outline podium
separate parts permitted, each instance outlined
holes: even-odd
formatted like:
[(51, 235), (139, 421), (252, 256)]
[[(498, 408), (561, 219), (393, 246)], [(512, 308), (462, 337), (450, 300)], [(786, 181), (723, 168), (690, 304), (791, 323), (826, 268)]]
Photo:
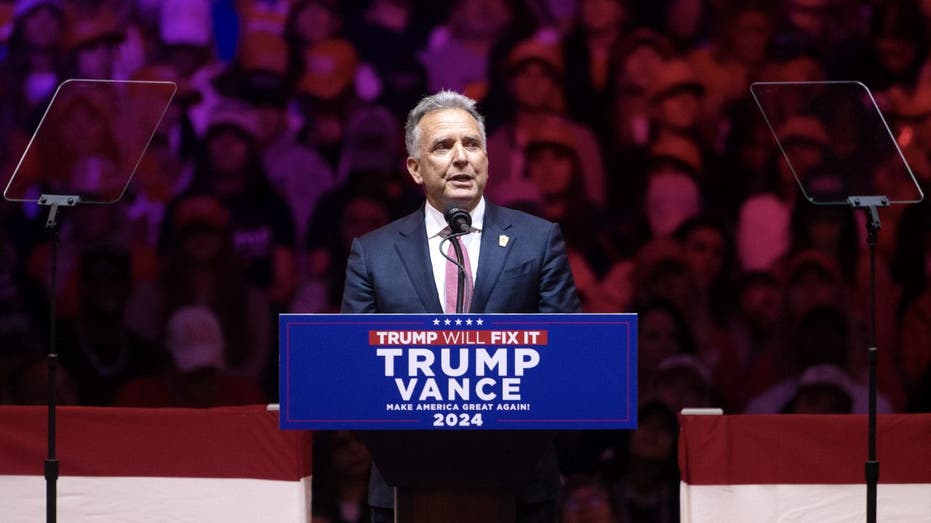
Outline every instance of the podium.
[(355, 430), (368, 447), (378, 472), (393, 489), (396, 522), (514, 522), (518, 502), (530, 503), (554, 498), (558, 488), (558, 473), (552, 435), (555, 430), (635, 428), (636, 424), (636, 316), (628, 314), (561, 314), (539, 315), (495, 314), (434, 315), (374, 314), (308, 315), (286, 314), (279, 320), (281, 424), (282, 429)]
[(442, 521), (451, 523), (483, 521), (492, 522), (511, 522), (515, 521), (516, 491), (533, 479), (534, 475), (558, 474), (552, 452), (552, 438), (549, 432), (504, 431), (472, 432), (367, 431), (358, 433), (368, 448), (379, 471), (388, 485), (395, 486), (396, 522)]

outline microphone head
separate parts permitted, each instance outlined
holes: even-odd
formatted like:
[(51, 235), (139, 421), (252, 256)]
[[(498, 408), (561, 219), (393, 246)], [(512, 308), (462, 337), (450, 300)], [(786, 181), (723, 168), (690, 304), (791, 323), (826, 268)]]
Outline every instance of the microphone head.
[(444, 213), (444, 217), (449, 226), (452, 233), (469, 232), (471, 229), (471, 216), (467, 210), (455, 207), (451, 207)]

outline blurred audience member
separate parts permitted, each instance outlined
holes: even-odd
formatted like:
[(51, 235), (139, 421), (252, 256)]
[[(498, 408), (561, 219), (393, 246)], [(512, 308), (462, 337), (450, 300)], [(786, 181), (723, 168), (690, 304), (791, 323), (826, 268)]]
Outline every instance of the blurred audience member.
[(452, 2), (446, 22), (434, 28), (430, 35), (426, 48), (422, 51), (420, 58), (427, 70), (427, 88), (431, 93), (444, 88), (462, 92), (467, 96), (480, 101), (487, 92), (487, 72), (489, 68), (488, 58), (494, 44), (502, 35), (515, 14), (510, 2), (498, 0), (457, 0)]
[(638, 427), (628, 433), (626, 446), (619, 450), (617, 470), (609, 474), (615, 478), (612, 487), (614, 502), (619, 522), (640, 523), (673, 523), (679, 521), (678, 473), (676, 459), (678, 428), (676, 415), (669, 407), (658, 401), (648, 401), (638, 408)]
[(287, 17), (285, 29), (285, 37), (294, 45), (301, 49), (338, 36), (344, 27), (341, 7), (339, 0), (300, 0), (293, 3)]
[(786, 259), (778, 271), (782, 276), (782, 283), (786, 300), (785, 316), (788, 328), (792, 328), (813, 309), (820, 306), (846, 307), (849, 289), (845, 283), (840, 269), (834, 259), (816, 250), (805, 250)]
[(732, 313), (731, 306), (733, 275), (737, 264), (731, 235), (723, 223), (708, 215), (692, 218), (677, 228), (674, 235), (682, 243), (684, 256), (697, 287), (697, 299), (692, 308), (692, 322), (699, 353), (717, 375), (725, 357), (733, 352)]
[(572, 79), (566, 83), (567, 111), (572, 118), (589, 126), (603, 135), (610, 124), (610, 118), (606, 118), (605, 107), (609, 106), (614, 92), (611, 75), (612, 51), (625, 35), (630, 19), (630, 10), (627, 0), (580, 0), (577, 7), (577, 26), (565, 39), (563, 52), (567, 78)]
[(187, 113), (194, 132), (200, 137), (206, 132), (213, 108), (218, 102), (219, 97), (213, 85), (214, 78), (220, 74), (226, 66), (218, 61), (214, 42), (213, 23), (210, 0), (161, 0), (159, 12), (159, 53), (183, 81), (185, 91), (197, 94), (196, 98), (188, 101)]
[(931, 368), (931, 284), (931, 206), (925, 201), (906, 210), (897, 234), (896, 255), (893, 266), (899, 282), (902, 286), (902, 296), (898, 309), (898, 323), (901, 348), (897, 363), (909, 391), (914, 394), (927, 369)]
[[(19, 405), (48, 405), (50, 400), (49, 391), (49, 383), (50, 373), (47, 357), (42, 357), (37, 354), (29, 354), (19, 367), (15, 369), (8, 382), (9, 392), (8, 403)], [(74, 383), (67, 369), (60, 366), (55, 371), (56, 384), (55, 391), (55, 401), (57, 405), (69, 406), (81, 404)]]
[[(125, 250), (129, 267), (129, 285), (152, 281), (158, 272), (157, 254), (154, 248), (132, 240), (127, 226), (125, 205), (118, 203), (111, 205), (87, 205), (76, 209), (62, 225), (61, 235), (57, 258), (57, 293), (56, 312), (60, 318), (67, 319), (75, 317), (80, 311), (80, 261), (86, 248), (110, 244)], [(41, 282), (48, 290), (52, 244), (48, 242), (40, 245), (33, 250), (28, 261), (29, 272), (34, 281)]]
[(800, 192), (798, 181), (814, 170), (821, 168), (829, 151), (830, 139), (823, 123), (816, 118), (809, 116), (791, 116), (776, 131), (786, 156), (790, 159), (791, 165), (780, 155), (771, 157), (763, 192), (751, 195), (744, 201), (740, 209), (736, 236), (742, 267), (746, 270), (768, 270), (789, 249), (791, 237), (790, 222), (791, 211), (797, 203)]
[(704, 113), (708, 115), (717, 114), (726, 104), (746, 97), (748, 85), (765, 63), (775, 23), (771, 10), (763, 1), (723, 2), (724, 6), (716, 16), (711, 45), (698, 47), (688, 55), (688, 60), (696, 72), (697, 79), (703, 84), (706, 93)]
[(856, 277), (857, 265), (860, 260), (860, 251), (857, 222), (851, 208), (844, 206), (821, 206), (800, 201), (793, 210), (790, 221), (791, 239), (788, 256), (810, 249), (815, 250), (833, 259), (841, 271), (845, 282), (852, 286), (856, 286)]
[(805, 50), (811, 50), (815, 52), (823, 52), (827, 50), (833, 38), (836, 38), (836, 23), (834, 5), (831, 0), (788, 0), (781, 10), (782, 16), (773, 40), (777, 51), (785, 54)]
[(633, 280), (636, 284), (635, 298), (639, 303), (658, 299), (670, 302), (682, 313), (689, 315), (691, 324), (691, 316), (698, 297), (698, 285), (692, 276), (681, 245), (670, 238), (658, 238), (645, 245), (638, 250), (634, 269)]
[[(218, 198), (230, 213), (230, 228), (232, 232), (235, 251), (245, 264), (244, 274), (248, 283), (266, 291), (274, 304), (284, 306), (291, 298), (296, 285), (295, 234), (294, 223), (286, 201), (273, 190), (265, 174), (256, 140), (256, 120), (252, 107), (236, 100), (225, 100), (213, 110), (208, 130), (190, 189), (185, 195), (210, 194)], [(173, 218), (178, 202), (177, 198), (170, 207), (164, 231)]]
[(371, 460), (368, 450), (355, 433), (348, 431), (318, 432), (319, 437), (314, 437), (314, 477), (319, 479), (313, 483), (313, 499), (319, 500), (313, 504), (313, 514), (312, 523), (370, 523), (369, 507), (366, 502), (371, 464)]
[(872, 26), (870, 30), (870, 44), (867, 57), (860, 57), (858, 75), (872, 90), (883, 91), (893, 86), (908, 87), (913, 86), (928, 58), (929, 37), (924, 19), (917, 1), (911, 0), (891, 0), (877, 5), (872, 15)]
[(78, 16), (70, 19), (69, 30), (65, 39), (65, 44), (69, 54), (72, 69), (71, 76), (75, 78), (99, 79), (104, 80), (114, 79), (114, 64), (118, 45), (124, 38), (124, 34), (114, 13), (104, 10), (89, 16)]
[(360, 91), (365, 91), (363, 98), (383, 104), (398, 120), (405, 118), (408, 108), (415, 105), (423, 93), (427, 91), (427, 71), (417, 58), (417, 54), (425, 46), (428, 30), (427, 16), (415, 0), (373, 0), (362, 12), (359, 20), (348, 28), (350, 39), (357, 44), (363, 66), (359, 69), (365, 79), (360, 84)]
[(159, 279), (152, 284), (140, 286), (134, 294), (127, 310), (127, 322), (154, 344), (164, 339), (169, 317), (181, 308), (195, 305), (209, 308), (219, 319), (227, 341), (224, 345), (224, 368), (233, 373), (245, 376), (257, 382), (261, 381), (270, 362), (271, 346), (271, 309), (266, 295), (248, 282), (242, 270), (242, 261), (236, 253), (233, 241), (230, 212), (215, 198), (205, 195), (194, 195), (180, 200), (175, 208), (166, 242), (168, 246)]
[(795, 395), (786, 407), (784, 412), (796, 414), (849, 414), (853, 412), (853, 387), (847, 374), (841, 368), (828, 364), (826, 365), (816, 365), (805, 369), (799, 378), (798, 385)]
[[(823, 305), (809, 309), (792, 330), (792, 336), (784, 359), (785, 379), (770, 388), (750, 401), (746, 408), (746, 413), (776, 413), (785, 412), (792, 407), (791, 403), (801, 387), (806, 370), (812, 367), (825, 365), (832, 366), (831, 375), (835, 377), (842, 376), (852, 400), (851, 412), (860, 414), (868, 412), (868, 387), (852, 378), (848, 369), (849, 353), (851, 349), (849, 316), (837, 306)], [(886, 396), (880, 391), (877, 397), (877, 412), (892, 413), (892, 405)]]
[[(554, 34), (542, 33), (516, 44), (507, 57), (508, 89), (514, 114), (489, 136), (487, 146), (489, 161), (496, 166), (495, 175), (491, 177), (486, 191), (490, 199), (502, 204), (513, 203), (533, 187), (522, 175), (525, 171), (526, 147), (534, 132), (549, 124), (555, 115), (564, 115), (566, 101), (563, 89), (564, 67), (563, 58)], [(561, 124), (572, 134), (581, 163), (586, 198), (599, 207), (605, 203), (604, 168), (598, 141), (591, 129), (567, 119)]]
[(237, 73), (230, 79), (235, 82), (231, 89), (239, 88), (238, 95), (249, 102), (255, 114), (255, 142), (261, 153), (262, 165), (272, 186), (289, 204), (296, 231), (296, 238), (302, 238), (314, 208), (321, 195), (331, 188), (336, 181), (333, 171), (318, 153), (297, 139), (289, 102), (287, 47), (284, 39), (279, 35), (264, 31), (245, 34), (245, 39), (241, 42)]
[[(611, 79), (612, 99), (610, 104), (611, 132), (610, 143), (620, 147), (620, 154), (610, 159), (616, 170), (622, 163), (626, 164), (632, 159), (630, 154), (645, 147), (652, 134), (650, 120), (650, 108), (648, 90), (656, 81), (666, 62), (675, 55), (672, 46), (661, 34), (641, 28), (632, 32), (626, 37), (618, 42), (612, 52)], [(612, 147), (605, 147), (608, 152), (615, 149)]]
[[(667, 237), (687, 220), (701, 214), (704, 204), (698, 181), (704, 171), (704, 167), (699, 150), (693, 141), (677, 135), (665, 135), (650, 146), (645, 167), (645, 176), (641, 190), (642, 198), (639, 211), (644, 214), (650, 237), (655, 238)], [(630, 189), (637, 190), (637, 186), (631, 184)]]
[(613, 264), (601, 280), (601, 292), (602, 308), (595, 308), (590, 312), (609, 312), (630, 311), (636, 288), (633, 278), (635, 263), (631, 258), (624, 258)]
[(688, 137), (694, 140), (700, 140), (700, 126), (705, 93), (705, 87), (699, 80), (692, 66), (682, 59), (675, 58), (661, 63), (651, 84), (646, 87), (650, 106), (651, 125), (655, 138), (661, 138), (668, 134)]
[(918, 382), (912, 387), (906, 409), (906, 412), (917, 413), (931, 413), (931, 365), (929, 365), (921, 376)]
[(296, 86), (297, 107), (304, 124), (298, 134), (299, 140), (319, 153), (334, 172), (339, 166), (340, 153), (345, 134), (345, 125), (358, 102), (353, 88), (358, 66), (358, 54), (353, 44), (345, 39), (335, 38), (310, 45), (302, 51), (301, 64), (301, 75)]
[(63, 48), (67, 25), (63, 0), (16, 0), (13, 7), (12, 28), (6, 43), (5, 61), (2, 68), (3, 82), (2, 122), (4, 126), (22, 130), (29, 133), (38, 122), (44, 108), (59, 83), (65, 78), (66, 58)]
[(125, 384), (119, 392), (115, 403), (122, 406), (145, 407), (180, 407), (199, 408), (264, 403), (264, 396), (257, 384), (248, 379), (231, 375), (224, 371), (226, 350), (225, 339), (218, 318), (207, 308), (195, 306), (179, 308), (172, 314), (167, 323), (165, 345), (170, 353), (172, 365), (157, 375), (139, 378)]
[[(355, 110), (347, 122), (343, 144), (339, 158), (337, 174), (338, 181), (345, 182), (351, 172), (365, 171), (385, 173), (389, 175), (398, 175), (402, 170), (402, 151), (403, 139), (399, 122), (391, 113), (381, 106), (362, 106)], [(396, 191), (387, 195), (395, 198), (400, 196)]]
[[(645, 29), (637, 29), (616, 44), (612, 52), (609, 86), (611, 90), (610, 102), (601, 109), (607, 122), (607, 128), (602, 130), (599, 137), (603, 146), (607, 166), (606, 199), (614, 207), (627, 210), (634, 215), (642, 213), (644, 205), (642, 196), (646, 183), (647, 150), (653, 135), (650, 120), (650, 109), (647, 89), (653, 82), (664, 62), (673, 55), (672, 45), (661, 35)], [(627, 227), (634, 227), (632, 221), (628, 220)]]
[(77, 306), (75, 318), (62, 323), (58, 341), (60, 362), (73, 381), (80, 404), (100, 406), (112, 404), (117, 390), (130, 379), (159, 372), (167, 360), (162, 350), (144, 340), (129, 327), (124, 319), (127, 302), (132, 291), (131, 267), (128, 253), (120, 247), (102, 245), (84, 248), (81, 253), (77, 270)]
[(652, 393), (651, 399), (656, 399), (662, 402), (674, 412), (679, 412), (684, 408), (702, 408), (716, 406), (720, 404), (713, 388), (712, 375), (708, 367), (692, 354), (676, 354), (665, 358), (660, 363), (653, 374), (651, 387)]
[(690, 328), (681, 312), (668, 302), (657, 300), (640, 306), (635, 309), (638, 314), (638, 383), (640, 387), (640, 396), (644, 398), (653, 397), (654, 376), (661, 363), (668, 358), (680, 354), (694, 354), (694, 344)]
[(709, 215), (701, 215), (693, 218), (681, 224), (676, 230), (674, 235), (682, 244), (685, 257), (691, 272), (696, 279), (703, 307), (713, 314), (714, 320), (720, 327), (725, 324), (729, 313), (728, 306), (728, 299), (731, 295), (736, 262), (735, 250), (730, 233), (723, 222)]
[(669, 0), (665, 5), (665, 18), (663, 28), (679, 49), (685, 49), (695, 47), (707, 40), (708, 20), (712, 7), (719, 8), (720, 4), (716, 5), (712, 2), (707, 2), (703, 0)]
[(568, 479), (563, 488), (563, 495), (560, 505), (561, 523), (622, 523), (616, 516), (609, 487), (596, 479), (585, 476), (573, 476)]
[(735, 237), (741, 268), (746, 271), (769, 271), (778, 259), (783, 256), (789, 247), (790, 239), (789, 227), (790, 213), (789, 208), (775, 194), (761, 193), (746, 199), (740, 208)]
[[(124, 197), (127, 201), (127, 219), (132, 223), (131, 228), (134, 235), (148, 245), (156, 247), (163, 224), (168, 202), (188, 189), (193, 175), (193, 163), (184, 138), (192, 134), (185, 112), (186, 99), (194, 95), (183, 91), (176, 94), (175, 102), (170, 104), (158, 127), (154, 132), (130, 182)], [(138, 81), (180, 81), (172, 68), (163, 65), (142, 68), (132, 78)], [(150, 102), (146, 98), (143, 103)]]
[(746, 273), (737, 284), (737, 291), (734, 320), (731, 324), (734, 340), (733, 353), (724, 355), (715, 381), (726, 399), (728, 407), (738, 412), (742, 410), (745, 402), (776, 383), (781, 377), (781, 363), (786, 342), (785, 335), (783, 294), (780, 284), (774, 276), (767, 272)]
[(535, 214), (559, 224), (567, 239), (568, 247), (581, 253), (598, 274), (603, 274), (618, 257), (618, 250), (615, 244), (620, 242), (620, 238), (612, 238), (608, 236), (609, 218), (587, 199), (582, 172), (582, 161), (576, 148), (576, 143), (571, 130), (561, 118), (553, 118), (550, 122), (531, 134), (525, 150), (526, 161), (524, 176), (533, 184), (528, 188), (533, 190), (522, 195), (532, 202), (536, 200)]
[(18, 375), (23, 367), (42, 356), (45, 343), (40, 337), (42, 331), (46, 330), (48, 313), (47, 306), (44, 302), (47, 297), (41, 284), (32, 280), (24, 271), (18, 253), (5, 228), (0, 228), (0, 404), (16, 403), (17, 387), (13, 384), (19, 380)]
[[(348, 253), (353, 239), (388, 223), (392, 216), (389, 208), (383, 197), (375, 195), (353, 193), (347, 192), (335, 195), (325, 208), (333, 213), (325, 215), (327, 220), (336, 219), (333, 229), (323, 229), (319, 221), (311, 227), (311, 232), (322, 231), (308, 239), (310, 249), (308, 253), (309, 273), (309, 280), (302, 288), (293, 306), (294, 310), (302, 312), (337, 312), (342, 299), (341, 295), (345, 278), (345, 267), (340, 262)], [(365, 177), (365, 173), (358, 173), (350, 177)]]

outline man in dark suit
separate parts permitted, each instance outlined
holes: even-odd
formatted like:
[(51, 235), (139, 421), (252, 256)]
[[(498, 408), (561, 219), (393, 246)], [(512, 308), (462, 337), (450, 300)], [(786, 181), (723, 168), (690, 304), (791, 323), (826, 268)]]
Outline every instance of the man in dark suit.
[[(443, 213), (451, 208), (462, 208), (471, 214), (471, 232), (460, 238), (467, 275), (464, 310), (474, 313), (547, 313), (578, 312), (580, 307), (559, 226), (521, 212), (494, 205), (482, 197), (489, 174), (483, 118), (477, 111), (473, 99), (445, 90), (425, 98), (409, 113), (406, 125), (407, 168), (414, 181), (424, 189), (426, 202), (418, 211), (354, 240), (348, 260), (342, 312), (358, 313), (454, 313), (453, 287), (447, 285), (447, 260), (440, 250), (448, 231)], [(518, 520), (522, 522), (555, 522), (559, 478), (554, 453), (549, 451), (537, 468), (534, 479), (517, 491)], [(369, 500), (375, 509), (373, 521), (390, 521), (393, 493), (374, 468)]]

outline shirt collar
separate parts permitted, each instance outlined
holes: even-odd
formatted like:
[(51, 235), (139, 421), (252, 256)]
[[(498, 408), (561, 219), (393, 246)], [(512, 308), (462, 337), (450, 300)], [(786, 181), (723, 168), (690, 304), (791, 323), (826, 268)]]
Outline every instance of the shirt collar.
[[(425, 221), (427, 238), (431, 238), (440, 234), (447, 225), (443, 213), (436, 209), (427, 201), (425, 204)], [(483, 221), (485, 209), (485, 201), (483, 196), (479, 202), (470, 213), (472, 220), (472, 231), (481, 231), (483, 227)]]

